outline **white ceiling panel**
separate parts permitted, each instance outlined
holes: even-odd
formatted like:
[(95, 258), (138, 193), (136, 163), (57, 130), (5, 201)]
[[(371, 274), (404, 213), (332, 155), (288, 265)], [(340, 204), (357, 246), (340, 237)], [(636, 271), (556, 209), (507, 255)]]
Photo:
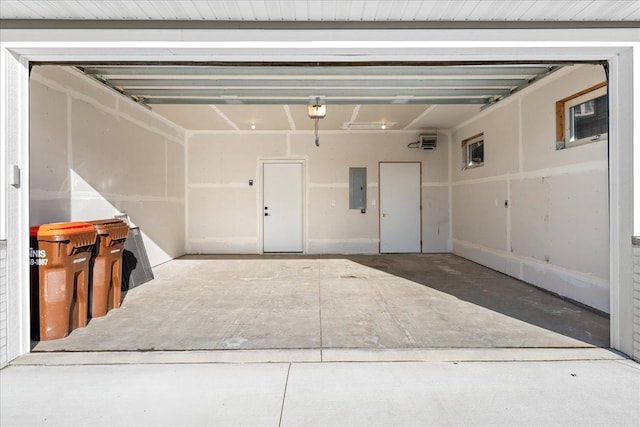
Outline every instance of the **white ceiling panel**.
[(235, 128), (230, 124), (212, 108), (207, 105), (154, 105), (152, 110), (173, 122), (186, 129), (193, 130), (234, 130)]
[(381, 21), (601, 21), (640, 21), (640, 1), (636, 0), (544, 0), (540, 1), (524, 0), (485, 0), (375, 1), (269, 0), (208, 1), (204, 0), (123, 0), (119, 1), (77, 0), (1, 0), (0, 18), (8, 19), (160, 20), (277, 21)]
[(473, 117), (480, 112), (480, 107), (475, 105), (433, 105), (428, 108), (424, 114), (415, 117), (414, 121), (412, 121), (406, 129), (424, 129), (429, 128), (450, 129)]
[(362, 105), (359, 110), (358, 114), (355, 118), (354, 122), (360, 122), (393, 124), (389, 129), (397, 130), (402, 129), (413, 121), (417, 117), (423, 113), (429, 106), (427, 105), (394, 105), (391, 109), (384, 105)]
[[(282, 105), (220, 105), (215, 107), (220, 111), (241, 130), (250, 130), (252, 122), (256, 126), (256, 130), (277, 130), (290, 129), (289, 121)], [(306, 112), (306, 106), (297, 106), (305, 109)]]

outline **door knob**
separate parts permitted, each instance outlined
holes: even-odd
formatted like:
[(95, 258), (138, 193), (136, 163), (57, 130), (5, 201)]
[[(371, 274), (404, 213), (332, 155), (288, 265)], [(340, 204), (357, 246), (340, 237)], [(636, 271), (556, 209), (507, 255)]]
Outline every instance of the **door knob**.
[(382, 216), (383, 218), (387, 216), (386, 215), (385, 213), (382, 213)]

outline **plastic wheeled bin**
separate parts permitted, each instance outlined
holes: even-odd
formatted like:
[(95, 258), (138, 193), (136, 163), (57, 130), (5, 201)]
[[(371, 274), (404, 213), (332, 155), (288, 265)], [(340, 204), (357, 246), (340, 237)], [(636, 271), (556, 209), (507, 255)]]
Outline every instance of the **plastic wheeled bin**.
[(88, 321), (88, 300), (89, 264), (96, 240), (96, 232), (92, 224), (81, 222), (69, 222), (39, 225), (30, 228), (31, 244), (30, 253), (31, 275), (31, 327), (33, 339), (42, 341), (62, 338), (68, 335), (71, 330), (86, 326)]
[(89, 221), (95, 228), (98, 236), (95, 251), (91, 263), (91, 279), (89, 289), (89, 302), (90, 318), (105, 316), (109, 310), (120, 307), (121, 299), (122, 265), (123, 248), (129, 232), (129, 226), (124, 222), (116, 218), (103, 220)]

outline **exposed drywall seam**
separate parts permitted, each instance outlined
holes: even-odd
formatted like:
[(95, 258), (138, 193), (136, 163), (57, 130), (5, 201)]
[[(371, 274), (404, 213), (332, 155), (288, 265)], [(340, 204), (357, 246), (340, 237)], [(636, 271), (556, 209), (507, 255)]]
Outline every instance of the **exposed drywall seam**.
[(518, 99), (518, 160), (519, 170), (518, 168), (519, 173), (524, 173), (524, 144), (523, 139), (524, 135), (523, 126), (522, 100), (520, 96)]
[(191, 184), (187, 184), (187, 188), (194, 189), (218, 188), (244, 188), (247, 186), (247, 182), (234, 182), (230, 183), (205, 183)]
[[(65, 90), (66, 114), (67, 149), (67, 169), (70, 169), (73, 164), (73, 140), (72, 131), (73, 127), (72, 120), (72, 98), (70, 93)], [(73, 189), (72, 175), (67, 171), (67, 184), (66, 193), (62, 196), (69, 196)], [(33, 199), (38, 195), (39, 191), (30, 188), (30, 198)]]
[[(288, 134), (295, 135), (314, 135), (314, 130), (297, 130), (293, 131), (287, 130), (239, 130), (190, 130), (188, 131), (194, 135), (213, 135), (217, 136), (222, 135), (258, 135), (262, 134), (267, 135), (284, 135)], [(377, 134), (385, 133), (386, 134), (415, 134), (419, 133), (419, 129), (409, 130), (402, 129), (394, 130), (321, 130), (321, 135), (354, 135)]]
[(510, 253), (512, 252), (512, 243), (511, 236), (512, 226), (511, 221), (512, 223), (511, 212), (511, 199), (512, 201), (511, 192), (511, 180), (506, 180), (507, 188), (507, 198), (504, 203), (507, 210), (506, 215), (506, 246), (505, 250)]
[(309, 183), (309, 188), (349, 188), (349, 183)]
[(519, 102), (523, 97), (532, 92), (534, 92), (556, 80), (576, 70), (580, 67), (584, 67), (581, 65), (574, 66), (565, 67), (545, 77), (533, 85), (529, 86), (501, 101), (483, 110), (479, 113), (469, 119), (462, 122), (452, 128), (453, 133), (457, 131), (471, 123), (472, 123), (499, 109), (507, 106), (515, 102)]
[[(437, 105), (432, 105), (427, 108), (419, 115), (402, 129), (405, 130), (411, 129), (413, 125), (419, 122), (430, 113), (437, 108)], [(416, 130), (415, 128), (414, 131)]]
[(291, 114), (290, 107), (287, 105), (283, 105), (283, 108), (289, 124), (291, 132), (296, 130), (295, 120), (294, 122), (292, 115)]
[[(185, 130), (184, 128), (174, 122), (146, 107), (135, 102), (130, 98), (116, 91), (110, 90), (110, 95), (116, 98), (116, 105), (119, 106), (120, 102), (124, 102), (146, 113), (152, 113), (157, 119), (170, 127), (174, 128), (175, 130), (184, 134)], [(87, 77), (82, 71), (69, 67), (61, 67), (66, 72), (72, 74), (76, 77), (80, 76), (87, 84), (91, 85), (100, 91), (105, 92), (105, 86), (94, 79)]]
[[(74, 74), (68, 79), (66, 75), (56, 74), (50, 75), (33, 74), (33, 82), (38, 83), (36, 104), (47, 96), (47, 91), (53, 91), (63, 99), (66, 118), (62, 129), (66, 132), (61, 148), (65, 150), (63, 164), (53, 164), (53, 167), (66, 169), (67, 174), (61, 174), (61, 179), (65, 179), (65, 185), (53, 190), (35, 188), (29, 192), (31, 200), (48, 203), (39, 209), (39, 217), (34, 219), (35, 223), (50, 221), (61, 212), (51, 212), (47, 207), (56, 205), (57, 200), (68, 198), (70, 211), (61, 213), (69, 219), (102, 215), (123, 211), (122, 205), (139, 203), (141, 210), (144, 203), (162, 203), (167, 209), (167, 216), (179, 210), (178, 217), (184, 215), (184, 197), (180, 194), (176, 197), (171, 197), (170, 152), (172, 147), (185, 147), (184, 130), (179, 129), (174, 133), (175, 126), (165, 126), (166, 119), (130, 101), (125, 101), (110, 93), (105, 93), (103, 87), (99, 86), (94, 98), (89, 98), (80, 91), (83, 86), (89, 92), (90, 88), (86, 87), (86, 78), (80, 74), (71, 72), (65, 69), (66, 74)], [(82, 178), (77, 179), (73, 171), (75, 163), (90, 166), (77, 159), (77, 155), (83, 151), (76, 145), (84, 141), (77, 138), (78, 125), (89, 126), (89, 132), (95, 131), (99, 133), (108, 127), (100, 126), (106, 118), (109, 127), (125, 123), (143, 132), (155, 143), (152, 148), (156, 155), (155, 170), (163, 175), (154, 180), (152, 189), (142, 187), (137, 195), (119, 193), (128, 191), (127, 186), (119, 187), (121, 191), (98, 191), (87, 187)], [(158, 243), (158, 236), (164, 236), (158, 233), (154, 237), (144, 232), (152, 264), (156, 265), (173, 257), (184, 253), (184, 231), (181, 218), (180, 223), (174, 222), (173, 226), (179, 229), (174, 240)], [(73, 115), (78, 112), (78, 100), (84, 103), (79, 107), (90, 110), (89, 124)], [(138, 108), (142, 108), (138, 120), (136, 111), (123, 102), (130, 102)], [(46, 133), (37, 141), (32, 141), (32, 145), (45, 143)], [(86, 209), (89, 204), (91, 213)], [(114, 139), (114, 143), (123, 143)], [(65, 193), (59, 190), (64, 187)], [(136, 114), (135, 118), (128, 114)], [(121, 180), (127, 178), (120, 175)], [(47, 131), (46, 126), (42, 130)]]
[(506, 259), (512, 259), (518, 261), (542, 266), (546, 269), (561, 272), (564, 274), (572, 276), (580, 277), (591, 282), (600, 284), (600, 285), (608, 287), (609, 285), (609, 280), (605, 279), (589, 274), (561, 267), (553, 264), (549, 264), (534, 258), (527, 257), (503, 251), (490, 248), (467, 241), (457, 239), (453, 239), (454, 243), (497, 255)]
[(534, 179), (573, 175), (596, 172), (608, 172), (608, 162), (604, 160), (602, 161), (595, 161), (543, 169), (520, 173), (506, 174), (489, 177), (465, 180), (453, 182), (453, 187), (473, 184), (497, 182), (512, 180)]
[(286, 156), (289, 157), (291, 156), (291, 135), (289, 132), (286, 136)]
[(358, 104), (356, 105), (355, 105), (350, 118), (350, 122), (355, 122), (357, 119), (357, 115), (358, 117), (359, 113), (361, 106), (362, 105)]
[(185, 134), (184, 155), (185, 153), (184, 164), (184, 199), (185, 197), (184, 206), (184, 211), (185, 215), (184, 220), (184, 249), (185, 253), (191, 253), (191, 249), (189, 243), (189, 224), (190, 220), (189, 197), (190, 190), (189, 185), (189, 150), (190, 140), (192, 136), (192, 131), (186, 131)]
[(169, 171), (169, 164), (168, 157), (169, 157), (168, 150), (168, 146), (169, 142), (165, 136), (164, 147), (165, 171), (164, 176), (165, 186), (164, 184), (165, 190), (164, 198), (166, 199), (169, 198), (169, 193), (168, 189), (169, 183), (168, 175)]
[[(228, 117), (215, 105), (209, 105), (209, 107), (213, 109), (220, 117), (236, 131), (240, 131), (239, 127)], [(256, 132), (253, 129), (252, 132)]]
[(447, 248), (450, 253), (453, 249), (453, 178), (453, 133), (450, 129), (445, 131), (443, 131), (447, 137), (447, 156), (448, 162), (447, 160), (448, 192), (448, 201), (449, 237), (447, 243)]
[[(74, 198), (79, 198), (83, 200), (103, 200), (105, 198), (122, 202), (156, 202), (179, 203), (183, 203), (184, 199), (180, 198), (159, 196), (141, 195), (124, 195), (102, 192), (97, 196), (95, 192), (74, 190), (73, 192)], [(56, 200), (58, 195), (66, 195), (66, 193), (54, 192), (43, 190), (32, 190), (31, 195), (33, 200)]]
[[(185, 144), (183, 140), (167, 133), (156, 127), (151, 126), (134, 118), (126, 113), (119, 111), (118, 104), (120, 100), (115, 97), (115, 95), (111, 95), (116, 102), (114, 108), (106, 106), (92, 98), (83, 94), (83, 93), (37, 74), (32, 74), (31, 80), (42, 84), (50, 89), (60, 92), (65, 93), (69, 98), (88, 103), (93, 107), (115, 118), (122, 118), (131, 122), (144, 129), (159, 135), (181, 145)], [(144, 110), (149, 114), (153, 115), (154, 119), (159, 119), (166, 122), (168, 120), (154, 112)], [(185, 129), (178, 127), (174, 123), (173, 127), (183, 134), (185, 133)], [(128, 100), (133, 105), (137, 105), (132, 101)]]

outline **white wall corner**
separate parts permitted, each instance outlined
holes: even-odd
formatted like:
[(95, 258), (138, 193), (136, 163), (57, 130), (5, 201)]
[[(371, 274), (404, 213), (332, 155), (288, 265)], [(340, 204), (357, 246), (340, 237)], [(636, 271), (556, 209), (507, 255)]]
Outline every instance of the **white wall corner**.
[[(0, 91), (1, 96), (0, 113), (2, 122), (0, 138), (0, 146), (3, 152), (2, 175), (2, 217), (1, 222), (4, 227), (0, 240), (6, 240), (6, 316), (0, 317), (0, 331), (6, 334), (6, 343), (2, 360), (8, 362), (20, 355), (29, 352), (30, 342), (29, 306), (29, 263), (28, 258), (29, 238), (29, 64), (25, 59), (13, 54), (5, 45), (0, 45), (1, 70)], [(6, 186), (6, 175), (9, 165), (17, 165), (21, 171), (21, 182), (18, 187)]]
[[(638, 197), (640, 190), (637, 184), (640, 180), (640, 162), (636, 160), (638, 154), (634, 147), (640, 147), (640, 134), (634, 127), (634, 119), (637, 119), (640, 106), (639, 88), (640, 84), (640, 75), (637, 71), (640, 67), (640, 42), (633, 47), (625, 50), (610, 60), (609, 96), (610, 102), (610, 142), (609, 146), (610, 192), (610, 270), (611, 292), (611, 346), (629, 355), (633, 353), (634, 341), (633, 320), (634, 316), (633, 281), (633, 253), (631, 239), (635, 228), (640, 225), (637, 219), (640, 214), (640, 201)], [(636, 184), (634, 197), (634, 179)]]

